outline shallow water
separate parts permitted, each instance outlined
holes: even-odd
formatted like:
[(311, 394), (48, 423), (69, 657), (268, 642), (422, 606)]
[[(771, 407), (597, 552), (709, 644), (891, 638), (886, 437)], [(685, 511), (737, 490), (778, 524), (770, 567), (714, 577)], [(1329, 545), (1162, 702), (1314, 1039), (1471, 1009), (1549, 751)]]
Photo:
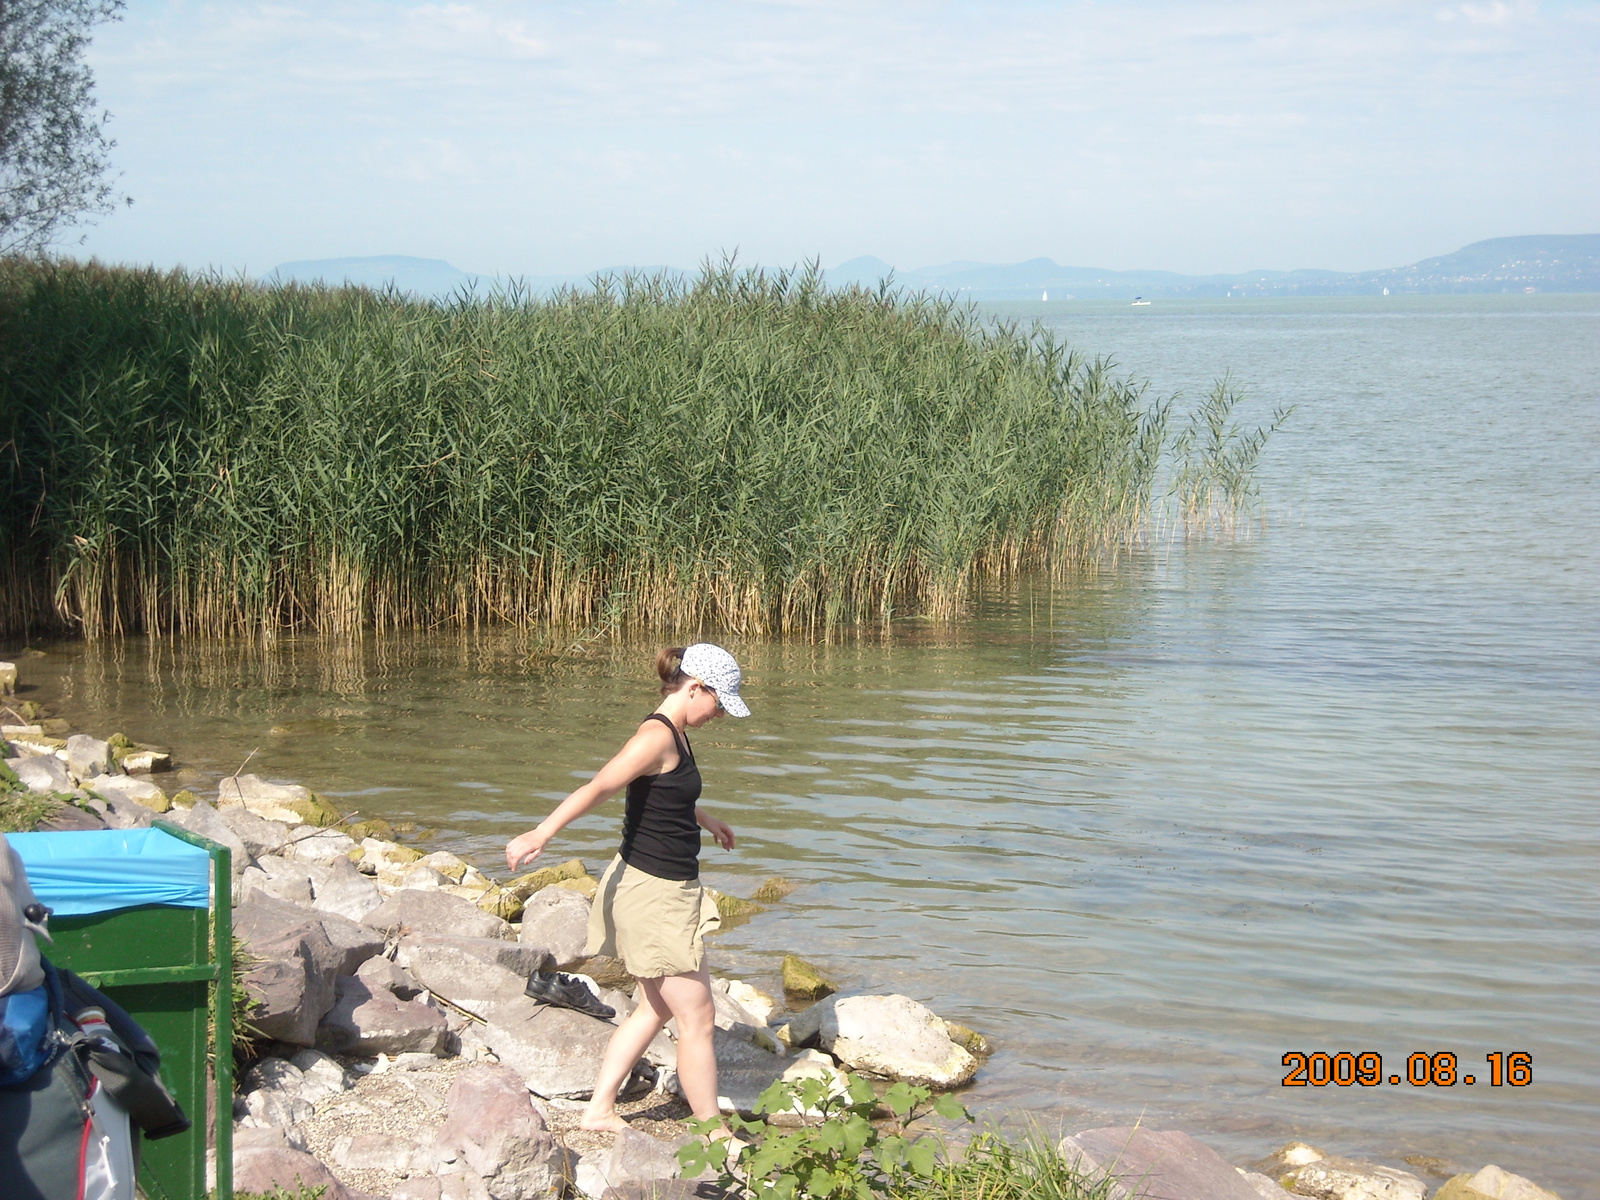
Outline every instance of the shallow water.
[[(1188, 1129), (1243, 1162), (1295, 1137), (1391, 1162), (1414, 1153), (1523, 1172), (1571, 1200), (1600, 1197), (1600, 921), (1600, 298), (1515, 297), (1378, 301), (1010, 306), (1149, 376), (1155, 392), (1201, 393), (1226, 369), (1252, 393), (1251, 420), (1282, 402), (1300, 406), (1262, 465), (1267, 528), (1244, 542), (1156, 543), (1092, 575), (985, 597), (976, 618), (953, 631), (915, 626), (846, 647), (745, 646), (753, 720), (715, 724), (696, 739), (712, 807), (740, 833), (736, 852), (705, 851), (707, 880), (738, 893), (778, 871), (804, 885), (785, 903), (720, 935), (715, 953), (727, 968), (769, 979), (785, 948), (813, 958), (850, 986), (905, 991), (992, 1035), (999, 1048), (969, 1098), (990, 1112), (1031, 1110), (1051, 1127), (1133, 1121)], [(519, 636), (437, 634), (340, 645), (291, 640), (269, 654), (241, 646), (56, 646), (26, 676), (82, 726), (163, 742), (212, 777), (238, 767), (308, 783), (367, 813), (418, 820), (482, 864), (604, 759), (652, 704), (645, 654), (627, 652), (547, 674)], [(1284, 1052), (1379, 1051), (1387, 1077), (1413, 1052), (1455, 1051), (1476, 1085), (1283, 1088)], [(551, 852), (600, 865), (614, 848), (619, 805), (576, 826)], [(1531, 1052), (1531, 1086), (1488, 1086), (1490, 1051)]]

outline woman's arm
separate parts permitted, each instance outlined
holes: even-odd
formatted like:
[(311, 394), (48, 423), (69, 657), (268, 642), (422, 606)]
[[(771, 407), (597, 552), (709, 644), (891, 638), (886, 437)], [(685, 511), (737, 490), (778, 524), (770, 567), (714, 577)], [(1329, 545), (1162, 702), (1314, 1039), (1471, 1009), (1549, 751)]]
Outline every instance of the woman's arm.
[(638, 731), (592, 779), (575, 790), (537, 827), (507, 843), (506, 856), (509, 870), (515, 871), (538, 856), (559, 831), (600, 804), (613, 797), (640, 775), (660, 772), (668, 749), (675, 749), (670, 733), (660, 721), (645, 721)]
[(725, 850), (731, 850), (735, 844), (735, 837), (731, 827), (724, 822), (712, 816), (697, 806), (695, 810), (695, 818), (698, 825), (703, 829), (710, 833), (720, 846)]

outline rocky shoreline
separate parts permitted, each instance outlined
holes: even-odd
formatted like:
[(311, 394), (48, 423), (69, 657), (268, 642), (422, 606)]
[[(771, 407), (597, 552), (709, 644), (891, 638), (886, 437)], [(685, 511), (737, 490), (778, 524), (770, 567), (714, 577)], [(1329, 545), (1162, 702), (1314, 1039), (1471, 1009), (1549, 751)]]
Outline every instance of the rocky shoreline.
[[(675, 1178), (688, 1108), (678, 1096), (671, 1027), (654, 1040), (623, 1090), (630, 1130), (618, 1135), (581, 1132), (576, 1124), (613, 1026), (633, 1010), (636, 986), (619, 961), (582, 956), (595, 880), (578, 859), (498, 882), (452, 853), (418, 849), (380, 817), (351, 820), (307, 787), (238, 773), (203, 791), (159, 785), (173, 760), (163, 748), (75, 733), (59, 715), (15, 698), (18, 667), (0, 661), (0, 737), (5, 740), (0, 795), (9, 822), (45, 829), (134, 828), (165, 819), (232, 850), (235, 919), (255, 1035), (234, 1103), (234, 1180), (239, 1193), (324, 1186), (323, 1200), (520, 1200), (563, 1193), (605, 1200), (648, 1194), (692, 1195), (695, 1184)], [(948, 1091), (971, 1081), (990, 1049), (986, 1039), (902, 995), (842, 995), (818, 968), (793, 954), (784, 958), (782, 999), (738, 979), (715, 978), (716, 1048), (723, 1110), (750, 1114), (760, 1093), (779, 1079), (839, 1081), (842, 1071)], [(1555, 1200), (1554, 1194), (1492, 1165), (1464, 1174), (1428, 1159), (1407, 1161), (1441, 1186), (1401, 1168), (1347, 1159), (1297, 1142), (1248, 1167), (1230, 1164), (1188, 1134), (1137, 1127), (1084, 1130), (1062, 1140), (1061, 1149), (1087, 1173), (1115, 1176), (1109, 1200), (1148, 1193), (1192, 1200), (1258, 1200), (1289, 1195), (1341, 1200)], [(536, 1001), (525, 993), (530, 976), (569, 972), (616, 1015), (608, 1019)], [(791, 885), (773, 878), (749, 900), (719, 895), (719, 908), (731, 918), (783, 900)]]

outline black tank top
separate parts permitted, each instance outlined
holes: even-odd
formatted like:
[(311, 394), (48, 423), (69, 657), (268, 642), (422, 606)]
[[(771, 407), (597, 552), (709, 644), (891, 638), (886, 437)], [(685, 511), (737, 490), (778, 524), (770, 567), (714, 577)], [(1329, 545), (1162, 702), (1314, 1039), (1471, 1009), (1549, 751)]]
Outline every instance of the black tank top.
[(648, 718), (662, 721), (670, 729), (680, 760), (672, 770), (638, 777), (627, 786), (626, 807), (620, 855), (627, 864), (661, 879), (682, 881), (698, 879), (698, 852), (702, 841), (695, 817), (695, 806), (701, 794), (702, 780), (685, 735), (681, 735), (670, 719), (656, 712)]

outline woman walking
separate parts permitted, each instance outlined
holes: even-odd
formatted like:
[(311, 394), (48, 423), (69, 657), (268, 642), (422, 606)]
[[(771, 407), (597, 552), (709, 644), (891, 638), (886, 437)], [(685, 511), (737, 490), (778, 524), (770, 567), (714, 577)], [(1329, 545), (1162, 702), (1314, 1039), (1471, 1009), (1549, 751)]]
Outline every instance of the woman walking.
[(677, 1071), (682, 1090), (697, 1119), (718, 1117), (717, 1065), (713, 1049), (714, 1009), (701, 939), (720, 923), (712, 896), (699, 885), (698, 856), (703, 828), (727, 851), (735, 846), (732, 828), (698, 808), (702, 780), (686, 735), (724, 713), (743, 718), (750, 714), (739, 694), (741, 672), (733, 656), (717, 645), (701, 643), (662, 650), (656, 661), (663, 701), (615, 756), (591, 780), (570, 794), (539, 826), (507, 843), (506, 858), (513, 872), (536, 858), (561, 829), (626, 788), (627, 794), (621, 848), (602, 876), (591, 912), (586, 954), (618, 957), (640, 984), (644, 999), (612, 1034), (582, 1124), (583, 1129), (621, 1131), (627, 1124), (615, 1111), (617, 1092), (654, 1037), (670, 1018), (677, 1018)]

